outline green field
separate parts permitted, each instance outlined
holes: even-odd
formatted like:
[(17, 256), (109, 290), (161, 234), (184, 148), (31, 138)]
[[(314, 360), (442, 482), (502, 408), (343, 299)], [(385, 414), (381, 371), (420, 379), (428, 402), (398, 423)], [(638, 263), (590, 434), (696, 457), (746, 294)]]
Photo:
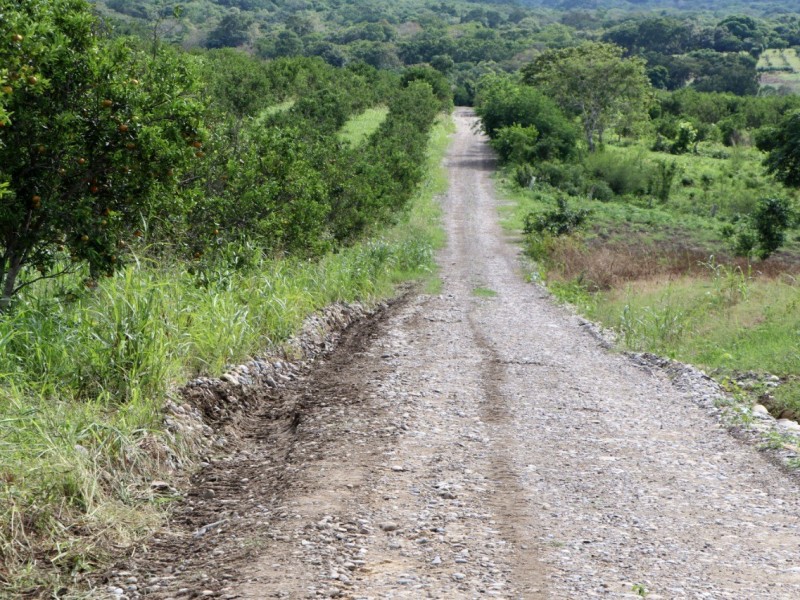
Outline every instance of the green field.
[(350, 119), (339, 132), (339, 139), (349, 142), (352, 146), (357, 146), (377, 130), (388, 114), (388, 108), (384, 106), (367, 109), (362, 113)]
[(783, 89), (792, 93), (800, 93), (800, 57), (796, 48), (787, 49), (769, 49), (764, 51), (759, 60), (757, 68), (760, 73), (760, 82), (762, 87), (767, 87), (777, 90)]

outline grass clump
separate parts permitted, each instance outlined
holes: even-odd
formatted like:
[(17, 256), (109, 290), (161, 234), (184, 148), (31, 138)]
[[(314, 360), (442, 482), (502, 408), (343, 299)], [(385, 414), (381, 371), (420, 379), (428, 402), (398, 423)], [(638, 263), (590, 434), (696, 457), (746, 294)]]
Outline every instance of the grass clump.
[(480, 287), (475, 287), (472, 291), (473, 296), (480, 298), (493, 298), (497, 296), (497, 292), (491, 289), (484, 287), (478, 286)]

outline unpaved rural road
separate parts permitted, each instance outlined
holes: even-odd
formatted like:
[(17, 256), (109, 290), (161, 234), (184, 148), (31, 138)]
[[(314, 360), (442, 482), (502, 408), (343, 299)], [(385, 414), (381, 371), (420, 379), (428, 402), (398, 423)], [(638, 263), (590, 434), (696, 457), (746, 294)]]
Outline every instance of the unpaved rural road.
[(796, 478), (780, 470), (752, 447), (742, 444), (658, 372), (643, 369), (624, 356), (604, 350), (572, 314), (554, 305), (542, 290), (521, 278), (517, 250), (499, 228), (491, 174), (496, 165), (484, 139), (473, 132), (474, 116), (459, 109), (455, 138), (446, 160), (451, 185), (443, 204), (449, 243), (440, 256), (444, 286), (440, 295), (405, 298), (347, 336), (342, 347), (306, 376), (275, 395), (245, 429), (238, 454), (207, 466), (171, 528), (129, 562), (115, 592), (129, 597), (316, 598), (529, 598), (536, 599), (635, 598), (800, 599), (800, 496)]

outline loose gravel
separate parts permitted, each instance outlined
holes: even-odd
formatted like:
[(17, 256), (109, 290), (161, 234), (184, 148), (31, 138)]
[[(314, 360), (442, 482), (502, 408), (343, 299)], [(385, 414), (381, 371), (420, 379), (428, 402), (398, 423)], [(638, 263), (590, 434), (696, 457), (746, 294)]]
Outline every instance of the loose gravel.
[(553, 303), (543, 289), (522, 280), (517, 251), (500, 230), (491, 174), (496, 166), (484, 139), (474, 132), (475, 116), (461, 109), (455, 114), (458, 130), (447, 159), (451, 188), (443, 200), (449, 243), (440, 256), (444, 286), (440, 296), (410, 296), (345, 334), (339, 349), (270, 391), (242, 422), (238, 453), (209, 460), (172, 524), (142, 551), (119, 565), (97, 593), (120, 598), (483, 598), (579, 599), (591, 598), (800, 599), (800, 501), (797, 478), (730, 434), (701, 378), (673, 383), (674, 374), (650, 360), (613, 353), (591, 333), (581, 319)]

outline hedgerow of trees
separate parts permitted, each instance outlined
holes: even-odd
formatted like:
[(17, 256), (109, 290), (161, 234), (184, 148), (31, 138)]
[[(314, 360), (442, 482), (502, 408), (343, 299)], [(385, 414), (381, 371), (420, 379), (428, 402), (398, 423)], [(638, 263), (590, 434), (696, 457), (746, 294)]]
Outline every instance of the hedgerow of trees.
[[(0, 28), (0, 123), (0, 261), (1, 309), (6, 309), (16, 293), (39, 280), (74, 271), (85, 272), (87, 285), (125, 265), (132, 248), (190, 261), (199, 278), (214, 261), (241, 264), (241, 248), (269, 255), (286, 254), (314, 256), (352, 242), (402, 210), (420, 178), (427, 135), (436, 113), (451, 106), (449, 87), (440, 72), (422, 67), (400, 76), (359, 63), (339, 70), (319, 58), (291, 58), (265, 62), (228, 48), (198, 55), (184, 54), (154, 40), (110, 37), (86, 0), (36, 0), (22, 5), (5, 1)], [(389, 115), (377, 133), (356, 150), (338, 139), (336, 132), (351, 115), (376, 104), (389, 104)], [(294, 104), (285, 110), (266, 111), (269, 106), (289, 100)]]

